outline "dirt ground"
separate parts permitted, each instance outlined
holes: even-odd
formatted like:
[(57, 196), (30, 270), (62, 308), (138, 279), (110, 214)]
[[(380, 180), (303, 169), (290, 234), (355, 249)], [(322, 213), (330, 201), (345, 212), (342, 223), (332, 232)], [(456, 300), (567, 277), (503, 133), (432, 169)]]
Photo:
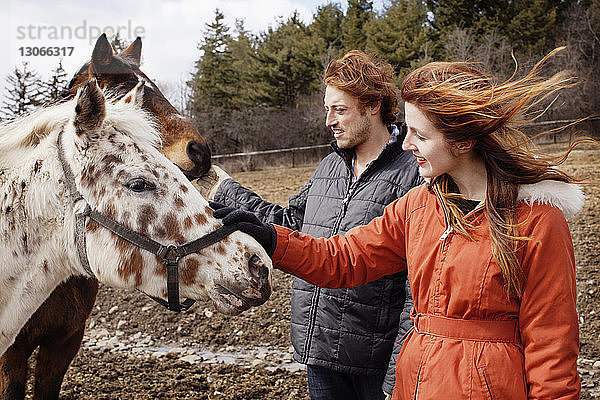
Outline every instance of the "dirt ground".
[[(279, 271), (274, 271), (274, 294), (266, 304), (233, 317), (217, 314), (209, 302), (197, 304), (190, 312), (177, 314), (166, 311), (139, 293), (102, 288), (95, 308), (89, 322), (83, 346), (66, 376), (62, 393), (64, 399), (308, 399), (304, 369), (292, 361), (289, 340), (289, 307), (290, 278)], [(585, 208), (570, 223), (576, 251), (578, 300), (581, 332), (581, 349), (579, 368), (583, 383), (583, 399), (600, 398), (600, 301), (598, 257), (600, 253), (600, 149), (590, 148), (575, 150), (564, 168), (580, 177), (588, 177), (597, 183), (583, 187), (587, 197)], [(271, 201), (286, 205), (289, 194), (297, 192), (313, 171), (314, 167), (239, 173), (233, 177)]]

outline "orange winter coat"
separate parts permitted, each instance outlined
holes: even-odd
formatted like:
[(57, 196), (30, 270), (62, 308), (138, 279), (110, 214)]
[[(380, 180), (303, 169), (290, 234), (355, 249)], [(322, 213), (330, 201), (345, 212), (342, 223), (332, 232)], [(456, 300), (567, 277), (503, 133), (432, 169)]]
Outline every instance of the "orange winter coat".
[(507, 297), (502, 275), (493, 258), (487, 220), (481, 205), (466, 216), (478, 227), (471, 240), (447, 228), (447, 216), (437, 195), (422, 185), (388, 206), (383, 215), (367, 225), (352, 229), (344, 235), (318, 239), (277, 226), (277, 247), (272, 258), (277, 267), (319, 286), (334, 288), (357, 286), (407, 268), (415, 306), (413, 314), (415, 327), (409, 334), (397, 359), (394, 399), (579, 399), (580, 381), (576, 366), (579, 344), (575, 275), (574, 250), (565, 217), (576, 213), (583, 203), (582, 191), (575, 185), (552, 181), (545, 181), (537, 184), (520, 186), (519, 195), (520, 234), (531, 238), (517, 251), (525, 276), (524, 292), (520, 301)]

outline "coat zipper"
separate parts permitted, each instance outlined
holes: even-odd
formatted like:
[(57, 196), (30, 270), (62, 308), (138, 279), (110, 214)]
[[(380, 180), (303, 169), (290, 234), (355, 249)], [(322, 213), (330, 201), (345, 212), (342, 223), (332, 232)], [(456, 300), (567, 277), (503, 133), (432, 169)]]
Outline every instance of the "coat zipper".
[[(440, 238), (438, 239), (442, 241), (446, 239), (448, 235), (452, 232), (452, 226), (448, 225), (446, 229), (440, 237)], [(448, 222), (446, 223), (448, 224)]]
[[(442, 241), (441, 246), (441, 251), (436, 258), (440, 269), (443, 267), (442, 258), (443, 253), (446, 251), (447, 241), (448, 236), (452, 233), (453, 229), (450, 220), (450, 213), (443, 201), (440, 193), (439, 192), (438, 188), (434, 186), (434, 191), (443, 210), (446, 228), (438, 240)], [(442, 283), (441, 282), (441, 270), (439, 273), (440, 277), (436, 272), (436, 281), (434, 286), (433, 299), (432, 304), (434, 309), (438, 308), (440, 307), (439, 300), (439, 294), (441, 290)]]
[(309, 316), (309, 323), (306, 335), (304, 349), (304, 353), (302, 359), (302, 364), (307, 364), (309, 358), (312, 335), (314, 331), (315, 324), (317, 312), (316, 311), (318, 307), (318, 301), (321, 289), (315, 285), (315, 289), (312, 296), (311, 301), (311, 306)]
[(442, 235), (440, 236), (439, 240), (444, 241), (451, 232), (452, 232), (453, 228), (450, 223), (450, 219), (449, 212), (446, 206), (443, 201), (440, 193), (439, 192), (438, 188), (434, 186), (434, 191), (439, 201), (444, 213), (446, 228)]
[[(304, 350), (304, 354), (302, 358), (302, 363), (307, 364), (309, 359), (310, 351), (317, 313), (318, 304), (321, 290), (322, 289), (316, 286), (311, 299), (311, 306), (309, 316), (309, 324), (305, 340)], [(338, 216), (337, 220), (335, 221), (331, 235), (335, 235), (339, 230), (339, 228), (348, 208), (348, 204), (355, 191), (356, 186), (355, 185), (358, 181), (358, 180), (353, 183), (351, 178), (347, 187), (346, 194), (342, 202), (342, 210)], [(351, 169), (347, 170), (352, 174)]]
[(419, 385), (420, 381), (419, 381), (422, 368), (423, 368), (422, 364), (419, 368), (417, 375), (416, 381), (416, 385), (415, 390), (414, 400), (417, 400)]
[[(434, 187), (434, 191), (442, 207), (444, 214), (446, 228), (438, 240), (445, 240), (449, 234), (454, 230), (450, 223), (450, 213), (442, 199), (441, 195), (437, 187)], [(477, 211), (485, 205), (482, 201), (479, 205), (478, 205), (465, 216), (466, 217), (472, 214)]]

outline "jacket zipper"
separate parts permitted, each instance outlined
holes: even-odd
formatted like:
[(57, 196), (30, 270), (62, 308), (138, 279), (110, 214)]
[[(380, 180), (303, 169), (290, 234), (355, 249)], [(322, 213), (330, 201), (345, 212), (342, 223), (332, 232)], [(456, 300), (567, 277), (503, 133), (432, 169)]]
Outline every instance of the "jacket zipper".
[[(446, 228), (442, 235), (440, 236), (439, 240), (445, 240), (449, 234), (454, 230), (450, 223), (450, 219), (449, 214), (450, 214), (443, 201), (441, 195), (436, 187), (434, 187), (434, 191), (442, 207), (444, 214)], [(485, 205), (482, 201), (480, 204), (479, 204), (464, 217), (466, 217), (472, 214), (477, 211)]]
[(440, 238), (438, 239), (442, 241), (446, 239), (448, 235), (452, 232), (452, 228), (449, 224), (448, 226), (448, 221), (447, 223), (447, 227), (446, 229), (440, 237)]
[[(311, 299), (311, 305), (309, 315), (309, 325), (307, 331), (304, 348), (304, 354), (302, 358), (302, 363), (307, 364), (308, 362), (312, 340), (312, 336), (314, 331), (318, 305), (321, 288), (316, 286)], [(353, 183), (351, 178), (349, 182), (344, 199), (342, 201), (342, 210), (335, 221), (331, 235), (337, 234), (342, 220), (347, 212), (348, 204), (355, 191), (356, 185), (360, 178)], [(352, 174), (351, 169), (347, 170)], [(360, 176), (364, 175), (364, 173)]]
[[(442, 200), (442, 197), (438, 190), (438, 188), (434, 186), (434, 191), (443, 210), (446, 228), (438, 240), (442, 241), (441, 246), (441, 251), (436, 258), (436, 263), (439, 263), (440, 270), (443, 266), (442, 259), (442, 254), (446, 251), (447, 241), (448, 236), (453, 232), (453, 228), (450, 222), (450, 213), (446, 206)], [(439, 300), (439, 294), (441, 290), (441, 276), (436, 276), (436, 282), (434, 288), (433, 300), (432, 304), (434, 309), (440, 307)], [(441, 275), (441, 271), (439, 274)]]
[(317, 312), (316, 311), (318, 307), (318, 301), (321, 289), (321, 288), (316, 286), (312, 296), (311, 301), (311, 306), (309, 316), (309, 323), (306, 335), (304, 349), (304, 353), (302, 359), (302, 364), (307, 364), (309, 359), (311, 342), (312, 342), (312, 335), (314, 331), (315, 324)]
[(434, 186), (434, 191), (442, 207), (444, 214), (446, 228), (442, 235), (440, 236), (439, 240), (444, 241), (451, 232), (452, 232), (453, 228), (450, 223), (450, 219), (449, 212), (445, 205), (439, 192), (437, 187)]

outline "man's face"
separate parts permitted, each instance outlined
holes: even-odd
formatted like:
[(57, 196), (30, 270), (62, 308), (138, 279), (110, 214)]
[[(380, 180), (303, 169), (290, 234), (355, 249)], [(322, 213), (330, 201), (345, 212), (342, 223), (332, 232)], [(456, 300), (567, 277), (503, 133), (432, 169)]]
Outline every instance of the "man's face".
[(346, 149), (353, 148), (364, 143), (369, 139), (372, 126), (371, 122), (367, 115), (366, 110), (360, 106), (358, 99), (347, 93), (332, 86), (327, 86), (325, 91), (324, 104), (326, 112), (326, 125), (331, 128), (339, 148)]

